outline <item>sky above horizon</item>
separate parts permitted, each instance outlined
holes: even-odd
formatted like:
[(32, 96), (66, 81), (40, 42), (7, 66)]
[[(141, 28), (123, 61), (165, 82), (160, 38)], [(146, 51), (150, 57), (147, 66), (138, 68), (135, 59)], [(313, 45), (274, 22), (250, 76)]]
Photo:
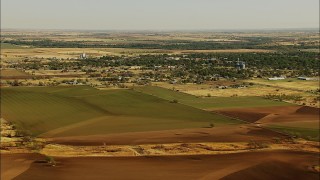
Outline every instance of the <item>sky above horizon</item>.
[(270, 29), (293, 28), (319, 28), (319, 0), (1, 0), (1, 29), (11, 28), (28, 29), (67, 29), (100, 30), (197, 30), (242, 29)]

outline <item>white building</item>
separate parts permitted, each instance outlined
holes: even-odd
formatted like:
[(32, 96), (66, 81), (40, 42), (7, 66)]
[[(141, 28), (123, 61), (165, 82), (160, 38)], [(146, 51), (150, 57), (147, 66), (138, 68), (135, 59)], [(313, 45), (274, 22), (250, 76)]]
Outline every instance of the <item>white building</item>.
[(80, 56), (80, 59), (86, 59), (88, 56), (87, 57), (86, 53), (82, 53)]
[(314, 80), (318, 80), (316, 78), (304, 77), (298, 77), (299, 80), (308, 80), (306, 81)]
[(268, 80), (283, 80), (287, 78), (284, 77), (275, 77), (271, 78), (268, 78)]
[(246, 63), (242, 61), (239, 60), (239, 57), (235, 67), (239, 70), (245, 69), (246, 67)]

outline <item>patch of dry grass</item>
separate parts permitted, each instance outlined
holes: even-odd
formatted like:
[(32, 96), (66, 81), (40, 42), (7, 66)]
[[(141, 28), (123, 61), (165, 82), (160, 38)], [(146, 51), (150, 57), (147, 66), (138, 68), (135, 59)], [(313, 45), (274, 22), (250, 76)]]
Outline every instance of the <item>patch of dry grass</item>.
[(161, 144), (126, 145), (92, 146), (73, 146), (54, 144), (48, 144), (40, 153), (50, 156), (69, 157), (80, 157), (97, 156), (101, 157), (106, 156), (120, 157), (139, 156), (165, 156), (188, 155), (195, 155), (218, 154), (228, 154), (246, 152), (250, 151), (269, 150), (294, 150), (314, 152), (318, 152), (318, 145), (312, 142), (306, 141), (297, 141), (296, 144), (285, 143), (281, 144), (266, 144), (259, 142), (254, 142), (257, 146), (252, 147), (251, 142), (218, 143), (205, 142), (201, 143), (183, 143)]
[(295, 78), (292, 78), (288, 79), (275, 81), (271, 81), (264, 79), (258, 79), (250, 80), (246, 80), (246, 82), (250, 82), (255, 83), (272, 86), (276, 86), (280, 88), (287, 88), (299, 90), (305, 91), (310, 90), (315, 90), (319, 88), (319, 81), (317, 80), (308, 81), (293, 79)]
[(31, 74), (29, 74), (24, 72), (16, 69), (2, 69), (1, 72), (1, 76), (27, 76)]
[(227, 85), (236, 84), (231, 82), (225, 81), (221, 81), (223, 82), (216, 82), (212, 84), (179, 84), (157, 83), (153, 83), (156, 85), (164, 88), (171, 89), (175, 89), (180, 91), (186, 93), (197, 96), (208, 96), (209, 93), (211, 96), (224, 97), (228, 97), (236, 95), (239, 96), (262, 96), (270, 94), (279, 94), (298, 95), (303, 94), (303, 93), (292, 90), (281, 89), (273, 87), (260, 86), (260, 85), (249, 86), (246, 88), (236, 88), (220, 89), (216, 88), (217, 84)]

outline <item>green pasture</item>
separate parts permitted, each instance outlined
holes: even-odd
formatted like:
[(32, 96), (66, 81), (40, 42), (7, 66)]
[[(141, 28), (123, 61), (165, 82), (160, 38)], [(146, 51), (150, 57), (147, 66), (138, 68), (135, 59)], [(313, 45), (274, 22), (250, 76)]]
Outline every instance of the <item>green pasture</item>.
[(284, 126), (278, 125), (270, 125), (266, 127), (274, 130), (285, 133), (290, 135), (293, 136), (306, 139), (309, 140), (315, 141), (319, 141), (320, 140), (319, 135), (319, 127), (317, 126), (313, 128), (295, 127)]
[(6, 43), (1, 43), (1, 49), (20, 49), (25, 48), (17, 45)]
[[(189, 128), (197, 128), (208, 127), (211, 122), (217, 125), (241, 123), (240, 122), (226, 117), (208, 112), (178, 103), (170, 103), (169, 101), (157, 97), (131, 90), (99, 90), (86, 86), (79, 86), (75, 87), (19, 87), (1, 88), (1, 116), (7, 120), (14, 123), (19, 128), (29, 131), (34, 135), (48, 134), (53, 136), (70, 135), (104, 134), (111, 133), (129, 132), (159, 130)], [(54, 134), (49, 132), (54, 130)]]

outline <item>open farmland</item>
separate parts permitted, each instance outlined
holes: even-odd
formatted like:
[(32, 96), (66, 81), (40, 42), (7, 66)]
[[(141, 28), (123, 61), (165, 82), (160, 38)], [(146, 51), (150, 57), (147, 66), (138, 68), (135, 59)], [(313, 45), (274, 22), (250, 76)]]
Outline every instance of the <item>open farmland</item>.
[[(74, 157), (66, 158), (60, 157), (56, 159), (58, 163), (56, 167), (49, 167), (42, 163), (32, 163), (29, 169), (16, 177), (16, 179), (25, 179), (29, 177), (33, 177), (33, 179), (55, 179), (58, 177), (63, 177), (67, 179), (103, 179), (107, 177), (111, 179), (180, 179), (240, 179), (272, 179), (277, 176), (280, 179), (317, 179), (318, 174), (312, 170), (312, 166), (317, 163), (317, 154), (313, 153), (308, 153), (281, 151), (264, 151), (262, 152), (254, 152), (231, 154), (213, 155), (179, 156), (155, 157)], [(3, 161), (7, 162), (11, 159), (15, 159), (7, 155), (2, 157)], [(8, 168), (3, 171), (9, 173), (11, 169)], [(35, 157), (35, 160), (41, 160), (41, 157)], [(29, 159), (26, 157), (19, 157), (22, 159)]]
[(281, 95), (279, 94), (296, 95), (305, 95), (305, 93), (304, 93), (297, 91), (285, 89), (280, 89), (275, 87), (271, 87), (260, 85), (255, 85), (244, 88), (237, 88), (221, 89), (213, 87), (209, 85), (207, 86), (209, 87), (195, 89), (184, 87), (188, 90), (184, 90), (184, 88), (181, 84), (181, 86), (177, 86), (176, 89), (181, 89), (181, 91), (192, 95), (199, 96), (208, 96), (208, 94), (212, 96), (222, 97), (241, 96), (264, 96), (270, 94), (274, 94)]
[(244, 120), (248, 122), (259, 124), (264, 127), (269, 128), (276, 131), (288, 134), (298, 137), (300, 137), (315, 141), (319, 139), (319, 127), (320, 123), (319, 118), (320, 109), (311, 107), (299, 106), (281, 106), (277, 107), (267, 107), (245, 108), (223, 109), (214, 111), (231, 117), (238, 118)]
[[(292, 97), (286, 99), (282, 99), (282, 101), (299, 105), (305, 105), (313, 107), (319, 107), (318, 94), (318, 81), (304, 81), (291, 78), (288, 80), (274, 81), (270, 81), (262, 79), (248, 80), (241, 80), (236, 82), (224, 80), (218, 81), (208, 82), (204, 84), (195, 84), (191, 83), (185, 84), (172, 84), (160, 82), (152, 83), (152, 85), (181, 92), (199, 97), (211, 97), (209, 96), (218, 97), (253, 97), (251, 96), (260, 97), (265, 97), (270, 96), (279, 97), (283, 96)], [(298, 98), (293, 98), (294, 97), (300, 97)]]
[(309, 90), (315, 90), (319, 89), (319, 80), (313, 80), (309, 81), (299, 80), (292, 78), (287, 79), (274, 81), (270, 81), (265, 79), (258, 79), (250, 80), (246, 80), (246, 82), (250, 82), (264, 85), (276, 87), (288, 89), (304, 91)]
[[(152, 49), (141, 49), (119, 48), (21, 48), (17, 46), (17, 48), (6, 48), (2, 49), (2, 56), (6, 58), (6, 60), (21, 60), (25, 58), (47, 58), (74, 59), (78, 58), (80, 54), (85, 52), (91, 57), (99, 57), (108, 55), (113, 56), (111, 55), (119, 56), (127, 54), (133, 55), (154, 54), (172, 53), (172, 54), (195, 53), (193, 52), (202, 53), (233, 53), (244, 52), (248, 53), (253, 52), (269, 52), (269, 50), (255, 49), (244, 49), (210, 50), (174, 50)], [(15, 47), (15, 45), (8, 44), (7, 46)]]
[[(30, 130), (35, 136), (52, 130), (56, 130), (52, 135), (58, 135), (61, 133), (67, 135), (74, 135), (99, 134), (141, 131), (159, 130), (183, 128), (199, 128), (209, 126), (210, 122), (218, 125), (240, 123), (225, 117), (180, 104), (175, 104), (159, 98), (130, 90), (113, 90), (101, 91), (85, 86), (81, 87), (23, 88), (3, 88), (1, 97), (2, 105), (2, 116), (6, 119), (14, 123), (18, 126), (26, 130)], [(66, 128), (61, 130), (57, 130), (58, 128)]]
[[(315, 77), (319, 75), (318, 54), (314, 50), (318, 44), (318, 32), (293, 33), (289, 32), (224, 32), (133, 32), (55, 31), (6, 31), (3, 36), (5, 44), (1, 50), (1, 131), (1, 179), (215, 179), (318, 179), (320, 170), (319, 161), (319, 108), (315, 108), (319, 103), (318, 81), (306, 81), (296, 80), (298, 76)], [(267, 81), (266, 79), (275, 76), (287, 76), (287, 80)]]
[(22, 77), (31, 76), (30, 74), (20, 71), (22, 70), (12, 69), (4, 69), (2, 70), (1, 71), (1, 76), (2, 78), (11, 77)]
[(309, 140), (318, 141), (320, 140), (319, 133), (319, 128), (318, 128), (315, 126), (320, 124), (318, 123), (313, 123), (314, 127), (310, 128), (294, 127), (291, 126), (293, 125), (286, 125), (288, 126), (282, 125), (273, 125), (267, 126), (268, 128), (281, 132), (292, 135), (293, 136), (297, 137), (301, 137)]
[(136, 87), (135, 90), (146, 93), (172, 101), (174, 99), (183, 104), (211, 111), (231, 117), (243, 120), (248, 122), (261, 124), (265, 127), (285, 133), (296, 135), (298, 137), (307, 138), (310, 140), (319, 140), (319, 108), (305, 107), (278, 101), (273, 101), (258, 97), (242, 96), (244, 97), (198, 97), (188, 94), (153, 86), (145, 86), (143, 87)]
[(11, 44), (7, 43), (2, 43), (2, 41), (0, 47), (1, 45), (1, 49), (19, 49), (24, 48), (26, 47)]
[(273, 101), (265, 99), (261, 97), (249, 97), (251, 96), (243, 97), (197, 97), (192, 95), (171, 90), (163, 88), (152, 86), (146, 86), (144, 87), (135, 87), (135, 90), (149, 94), (158, 97), (171, 101), (176, 100), (181, 103), (198, 108), (203, 109), (222, 109), (231, 108), (254, 107), (258, 107), (279, 106), (287, 106), (291, 104), (283, 102)]

